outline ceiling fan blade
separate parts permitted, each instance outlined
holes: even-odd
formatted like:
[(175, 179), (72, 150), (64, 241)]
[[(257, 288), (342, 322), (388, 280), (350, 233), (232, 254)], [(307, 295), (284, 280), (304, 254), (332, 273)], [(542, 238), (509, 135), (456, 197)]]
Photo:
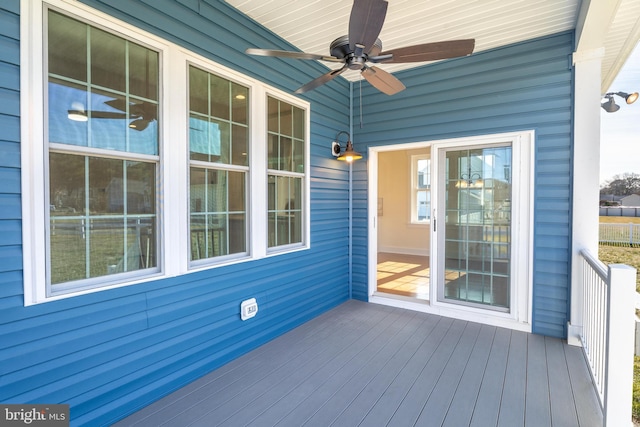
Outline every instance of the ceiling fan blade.
[(132, 121), (129, 125), (129, 127), (133, 129), (138, 131), (142, 131), (147, 128), (150, 122), (149, 120), (145, 119), (137, 119)]
[(129, 118), (128, 114), (116, 112), (99, 111), (91, 110), (90, 114), (92, 118), (101, 119), (125, 119)]
[(395, 77), (389, 73), (377, 67), (373, 66), (374, 67), (367, 67), (362, 70), (362, 74), (369, 83), (377, 89), (388, 95), (392, 95), (405, 89), (405, 86)]
[(297, 88), (296, 93), (303, 93), (314, 89), (330, 81), (348, 69), (346, 65), (341, 68), (336, 70), (333, 70), (307, 83), (298, 89)]
[(127, 104), (126, 99), (122, 98), (115, 98), (108, 101), (105, 101), (104, 104), (108, 105), (114, 108), (123, 112), (126, 111)]
[(370, 61), (384, 63), (399, 63), (431, 61), (470, 55), (473, 51), (475, 44), (475, 39), (464, 39), (462, 40), (456, 40), (422, 44), (405, 47), (382, 52), (378, 56), (369, 58)]
[(384, 0), (354, 0), (349, 23), (349, 36), (350, 51), (354, 52), (357, 44), (364, 46), (364, 53), (369, 53), (374, 46), (382, 28), (387, 13), (388, 2)]
[(274, 57), (280, 57), (297, 59), (314, 60), (321, 60), (335, 62), (343, 62), (343, 60), (332, 56), (328, 56), (322, 55), (312, 54), (301, 52), (297, 52), (278, 50), (249, 48), (244, 52), (251, 55)]

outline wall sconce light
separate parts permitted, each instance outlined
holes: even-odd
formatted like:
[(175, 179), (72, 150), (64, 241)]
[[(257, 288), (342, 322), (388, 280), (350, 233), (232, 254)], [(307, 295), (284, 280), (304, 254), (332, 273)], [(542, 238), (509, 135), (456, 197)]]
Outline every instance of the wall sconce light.
[[(362, 155), (354, 150), (352, 142), (351, 142), (349, 133), (345, 131), (341, 131), (336, 135), (336, 140), (332, 142), (331, 148), (331, 152), (333, 156), (342, 161), (351, 162), (362, 158)], [(339, 142), (339, 138), (343, 134), (347, 135), (346, 149), (341, 153), (341, 147)]]
[(606, 111), (610, 113), (615, 112), (619, 110), (620, 106), (615, 103), (613, 95), (615, 95), (624, 99), (627, 104), (633, 104), (637, 100), (639, 96), (638, 91), (630, 94), (623, 92), (609, 92), (603, 96), (608, 100), (601, 103), (601, 107)]

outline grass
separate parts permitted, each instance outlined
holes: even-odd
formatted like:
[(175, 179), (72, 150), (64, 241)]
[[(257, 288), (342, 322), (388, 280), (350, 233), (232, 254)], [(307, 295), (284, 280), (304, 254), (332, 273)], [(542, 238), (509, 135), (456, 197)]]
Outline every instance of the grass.
[[(598, 257), (604, 264), (626, 264), (636, 268), (636, 270), (640, 271), (640, 247), (626, 247), (618, 246), (600, 245), (599, 248)], [(640, 276), (636, 275), (636, 291), (640, 292)]]
[(600, 216), (599, 218), (599, 222), (602, 223), (628, 224), (629, 223), (640, 224), (640, 217), (628, 217)]

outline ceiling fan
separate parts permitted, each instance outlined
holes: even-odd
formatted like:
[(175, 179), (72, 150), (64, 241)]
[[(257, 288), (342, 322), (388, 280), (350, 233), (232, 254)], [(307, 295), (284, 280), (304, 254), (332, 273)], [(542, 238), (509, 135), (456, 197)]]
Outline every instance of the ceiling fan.
[(330, 45), (330, 56), (290, 51), (250, 48), (246, 50), (246, 54), (312, 60), (321, 60), (345, 64), (339, 69), (330, 71), (311, 81), (296, 90), (296, 93), (303, 93), (316, 88), (330, 81), (347, 70), (360, 70), (364, 78), (373, 86), (387, 95), (392, 95), (405, 89), (404, 85), (394, 76), (378, 67), (369, 65), (368, 63), (404, 63), (430, 61), (470, 55), (474, 50), (475, 39), (464, 39), (422, 44), (382, 51), (382, 43), (378, 37), (383, 25), (387, 10), (388, 2), (384, 0), (355, 0), (350, 14), (348, 34), (335, 39)]
[[(142, 101), (137, 102), (129, 101), (129, 114), (126, 113), (127, 101), (121, 98), (117, 98), (104, 102), (105, 104), (121, 112), (90, 110), (91, 118), (98, 119), (133, 119), (128, 125), (131, 129), (142, 131), (147, 128), (150, 122), (157, 119), (157, 105), (153, 103)], [(68, 110), (68, 117), (73, 120), (82, 121), (88, 121), (87, 113), (81, 105), (78, 106), (72, 105), (73, 109)]]

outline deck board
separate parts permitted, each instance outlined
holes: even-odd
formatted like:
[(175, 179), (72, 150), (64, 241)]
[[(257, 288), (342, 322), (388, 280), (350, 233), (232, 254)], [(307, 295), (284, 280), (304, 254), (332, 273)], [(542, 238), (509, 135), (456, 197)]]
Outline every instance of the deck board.
[(124, 419), (117, 426), (312, 426), (472, 426), (600, 426), (603, 418), (581, 350), (556, 339), (422, 313), (355, 301), (350, 301), (218, 369)]

